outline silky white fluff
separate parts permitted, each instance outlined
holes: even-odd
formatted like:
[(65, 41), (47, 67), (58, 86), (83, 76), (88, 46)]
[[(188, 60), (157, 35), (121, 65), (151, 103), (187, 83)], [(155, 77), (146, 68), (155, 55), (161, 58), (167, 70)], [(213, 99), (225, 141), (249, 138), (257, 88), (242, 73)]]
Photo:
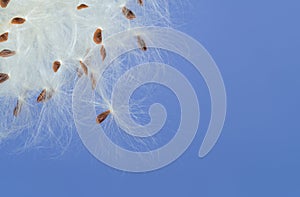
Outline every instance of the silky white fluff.
[[(8, 31), (9, 35), (8, 41), (0, 43), (0, 50), (7, 49), (17, 52), (14, 56), (4, 58), (0, 56), (0, 73), (7, 73), (10, 79), (0, 84), (0, 143), (12, 136), (22, 136), (25, 140), (25, 146), (29, 147), (45, 143), (59, 145), (64, 148), (70, 143), (73, 127), (71, 104), (72, 90), (77, 77), (77, 69), (80, 69), (80, 61), (84, 61), (90, 49), (94, 49), (93, 34), (98, 27), (102, 29), (104, 38), (121, 31), (135, 27), (151, 25), (161, 25), (168, 24), (168, 4), (163, 0), (145, 0), (143, 7), (135, 0), (87, 0), (83, 1), (75, 0), (11, 0), (6, 8), (0, 8), (0, 35)], [(38, 103), (35, 101), (43, 89), (53, 92), (53, 97), (46, 102)], [(121, 9), (125, 6), (133, 11), (138, 18), (129, 21), (123, 14)], [(21, 17), (27, 20), (24, 24), (14, 25), (9, 22), (15, 17)], [(21, 112), (16, 118), (12, 115), (17, 102), (22, 103)], [(61, 68), (55, 73), (52, 69), (53, 61), (61, 61)], [(78, 10), (77, 6), (83, 3), (89, 5), (87, 9)]]

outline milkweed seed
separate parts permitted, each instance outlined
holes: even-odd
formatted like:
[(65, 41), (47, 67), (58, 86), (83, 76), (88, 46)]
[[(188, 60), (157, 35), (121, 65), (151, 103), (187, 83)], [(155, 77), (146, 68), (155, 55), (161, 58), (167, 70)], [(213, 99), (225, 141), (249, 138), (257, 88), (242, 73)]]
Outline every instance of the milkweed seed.
[(81, 5), (77, 6), (77, 10), (85, 9), (89, 7), (88, 5), (84, 4), (79, 4)]
[(11, 20), (11, 24), (13, 24), (17, 25), (22, 24), (26, 22), (26, 19), (20, 17), (16, 17)]
[(20, 114), (22, 106), (22, 103), (18, 100), (15, 109), (14, 107), (13, 115), (16, 117)]
[(108, 110), (104, 112), (97, 116), (96, 121), (98, 124), (101, 124), (107, 117), (110, 113), (110, 110)]
[(0, 73), (0, 84), (3, 83), (9, 79), (9, 75), (4, 73)]
[(8, 32), (1, 34), (0, 37), (0, 42), (4, 42), (8, 40)]
[(85, 75), (88, 75), (88, 68), (81, 60), (80, 62), (81, 68), (82, 68)]
[(10, 1), (11, 0), (2, 0), (0, 1), (0, 5), (2, 8), (6, 8)]
[(96, 44), (101, 44), (102, 42), (102, 29), (98, 28), (94, 33), (94, 35), (93, 39)]
[(147, 47), (145, 41), (139, 36), (137, 36), (138, 43), (139, 47), (142, 51), (147, 51)]
[(38, 103), (43, 102), (45, 102), (52, 98), (53, 94), (53, 91), (47, 92), (46, 88), (45, 90), (44, 88), (38, 97), (37, 100)]
[(0, 57), (9, 57), (14, 55), (17, 53), (14, 51), (12, 51), (8, 49), (5, 49), (0, 52)]
[(139, 0), (137, 1), (139, 5), (143, 6), (143, 0)]
[(100, 48), (100, 52), (102, 59), (102, 61), (104, 61), (106, 57), (107, 53), (106, 55), (106, 50), (104, 46), (102, 44), (101, 50)]
[(57, 72), (59, 69), (61, 65), (61, 62), (60, 61), (57, 61), (53, 62), (53, 63), (52, 67), (54, 72)]
[(124, 15), (127, 19), (132, 20), (136, 18), (135, 14), (129, 9), (128, 8), (124, 6), (122, 9), (122, 11)]

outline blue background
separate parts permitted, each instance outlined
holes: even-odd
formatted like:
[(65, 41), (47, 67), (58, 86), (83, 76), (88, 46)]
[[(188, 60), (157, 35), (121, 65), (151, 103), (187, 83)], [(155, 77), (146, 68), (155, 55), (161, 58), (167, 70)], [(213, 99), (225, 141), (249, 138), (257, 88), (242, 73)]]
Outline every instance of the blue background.
[[(179, 21), (175, 26), (201, 42), (211, 54), (217, 63), (223, 76), (227, 90), (228, 102), (228, 113), (223, 132), (217, 144), (207, 157), (201, 159), (197, 157), (198, 150), (203, 138), (205, 127), (199, 130), (197, 137), (183, 156), (175, 162), (160, 170), (148, 173), (135, 174), (118, 171), (106, 166), (94, 159), (77, 139), (65, 154), (57, 158), (50, 158), (50, 152), (43, 155), (34, 149), (20, 155), (9, 154), (3, 148), (0, 153), (0, 196), (50, 196), (153, 196), (265, 196), (300, 196), (300, 161), (299, 157), (300, 147), (299, 101), (300, 41), (299, 36), (300, 2), (296, 0), (279, 1), (263, 0), (244, 1), (234, 0), (205, 0), (191, 0), (187, 6), (183, 4)], [(205, 123), (209, 117), (203, 116)]]

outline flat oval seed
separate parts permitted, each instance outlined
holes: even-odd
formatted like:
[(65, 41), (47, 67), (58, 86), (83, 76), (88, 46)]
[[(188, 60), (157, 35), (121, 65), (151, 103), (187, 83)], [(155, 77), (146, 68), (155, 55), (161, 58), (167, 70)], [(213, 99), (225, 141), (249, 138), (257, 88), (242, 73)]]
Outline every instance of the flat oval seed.
[(138, 43), (139, 47), (142, 51), (147, 51), (147, 47), (145, 41), (139, 36), (137, 36)]
[(106, 50), (104, 46), (102, 44), (101, 50), (100, 48), (100, 52), (102, 59), (102, 61), (104, 61), (106, 57), (107, 53), (106, 55)]
[(135, 14), (129, 9), (128, 8), (124, 6), (122, 9), (122, 11), (124, 15), (127, 19), (132, 20), (136, 18)]
[(8, 80), (9, 79), (9, 75), (4, 73), (0, 73), (0, 84)]
[(138, 4), (142, 6), (143, 6), (143, 0), (138, 0)]
[(107, 117), (110, 113), (110, 110), (108, 110), (104, 112), (97, 116), (96, 121), (98, 124), (101, 124)]
[(8, 32), (1, 34), (0, 37), (0, 42), (4, 42), (8, 40)]
[(11, 0), (0, 0), (0, 5), (2, 8), (6, 8), (10, 1)]
[(22, 24), (26, 22), (26, 19), (20, 17), (16, 17), (11, 20), (11, 24), (13, 24), (17, 25)]
[(84, 4), (79, 4), (81, 5), (77, 6), (77, 10), (85, 9), (89, 7), (88, 5)]
[(81, 69), (82, 68), (84, 73), (86, 74), (84, 75), (88, 75), (88, 69), (86, 65), (81, 61), (80, 60)]
[(102, 42), (102, 29), (98, 28), (94, 33), (94, 35), (93, 39), (96, 44), (101, 44)]
[(37, 101), (38, 103), (43, 102), (46, 100), (46, 89), (43, 89), (41, 93), (39, 95), (37, 99)]
[(59, 69), (61, 65), (61, 62), (60, 61), (57, 61), (53, 62), (53, 63), (52, 67), (54, 72), (57, 72)]
[(14, 109), (13, 115), (16, 117), (20, 114), (22, 106), (22, 103), (18, 100), (15, 108)]
[(12, 51), (8, 49), (5, 49), (0, 52), (0, 57), (9, 57), (14, 55), (17, 53), (14, 51)]

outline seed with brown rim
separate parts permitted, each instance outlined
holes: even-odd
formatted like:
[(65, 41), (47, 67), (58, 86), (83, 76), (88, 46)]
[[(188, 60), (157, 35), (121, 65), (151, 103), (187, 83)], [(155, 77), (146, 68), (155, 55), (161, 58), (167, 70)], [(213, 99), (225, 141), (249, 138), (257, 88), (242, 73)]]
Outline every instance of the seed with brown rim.
[(9, 75), (4, 73), (0, 73), (0, 84), (8, 80), (9, 79)]
[(54, 72), (57, 72), (59, 69), (61, 65), (61, 62), (60, 61), (57, 61), (53, 62), (53, 63), (52, 67)]
[(80, 64), (83, 71), (85, 75), (88, 75), (88, 67), (81, 61), (80, 60)]
[(8, 32), (1, 34), (0, 37), (0, 42), (4, 42), (8, 40)]
[(143, 0), (138, 0), (138, 4), (142, 6), (143, 6)]
[(89, 7), (89, 6), (85, 4), (81, 4), (77, 6), (77, 10), (85, 9)]
[(142, 51), (147, 51), (147, 47), (145, 41), (139, 36), (137, 36), (138, 43), (139, 47)]
[(0, 0), (0, 5), (2, 8), (6, 8), (10, 1), (11, 0)]
[(53, 94), (53, 91), (48, 91), (48, 93), (46, 89), (43, 89), (41, 93), (39, 95), (37, 99), (37, 101), (38, 103), (43, 102), (45, 102), (52, 98)]
[(93, 39), (96, 44), (101, 44), (102, 42), (102, 29), (98, 28), (94, 33), (94, 35)]
[(101, 50), (100, 48), (100, 52), (102, 59), (102, 61), (104, 61), (106, 57), (106, 50), (104, 46), (102, 44)]
[(9, 57), (14, 55), (17, 53), (14, 51), (12, 51), (8, 49), (5, 49), (0, 52), (0, 57)]
[(26, 19), (20, 17), (16, 17), (11, 20), (11, 24), (16, 24), (17, 25), (22, 24), (26, 22)]
[(102, 113), (97, 116), (96, 121), (98, 124), (101, 124), (107, 117), (111, 112), (109, 111), (111, 110), (108, 110)]
[(122, 9), (122, 11), (124, 15), (127, 19), (132, 20), (136, 18), (135, 14), (129, 9), (128, 8), (124, 6)]
[(15, 108), (14, 109), (13, 115), (16, 117), (20, 114), (22, 106), (22, 102), (21, 102), (18, 100)]

